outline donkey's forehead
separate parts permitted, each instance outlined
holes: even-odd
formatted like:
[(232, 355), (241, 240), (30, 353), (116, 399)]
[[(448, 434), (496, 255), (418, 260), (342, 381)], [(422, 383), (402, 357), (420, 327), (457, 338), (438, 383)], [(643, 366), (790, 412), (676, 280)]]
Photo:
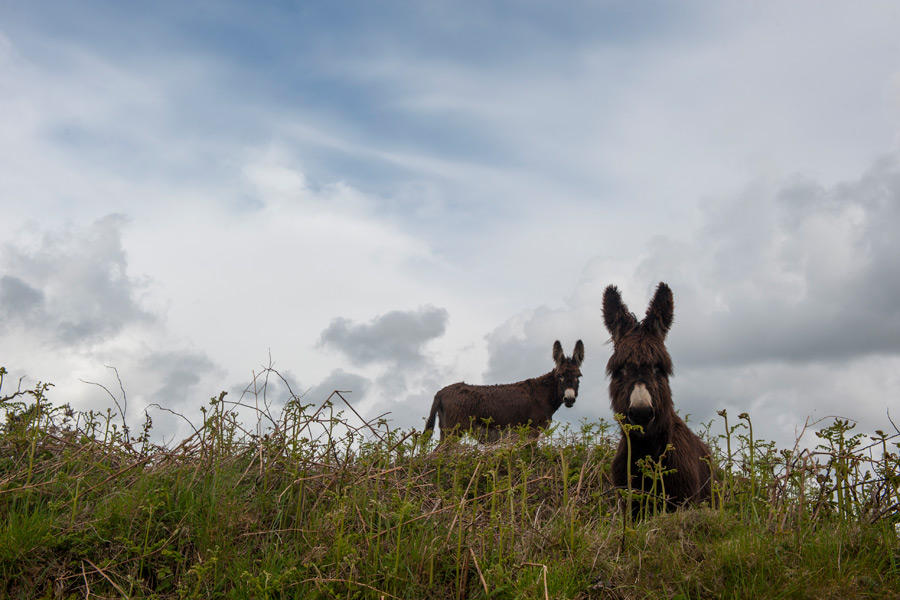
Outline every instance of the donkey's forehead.
[(641, 365), (671, 365), (671, 358), (663, 341), (657, 336), (645, 334), (640, 328), (636, 328), (614, 343), (614, 351), (609, 361), (609, 366), (626, 364)]
[(574, 360), (570, 358), (567, 358), (554, 370), (561, 375), (565, 374), (566, 375), (572, 374), (580, 376), (581, 375), (580, 368), (576, 365)]

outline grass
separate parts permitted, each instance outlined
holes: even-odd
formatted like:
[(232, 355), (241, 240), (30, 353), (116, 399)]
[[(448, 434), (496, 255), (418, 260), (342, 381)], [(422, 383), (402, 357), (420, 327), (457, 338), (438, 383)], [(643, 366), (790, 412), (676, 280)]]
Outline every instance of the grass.
[[(208, 401), (195, 434), (169, 446), (154, 443), (150, 418), (135, 436), (118, 411), (80, 413), (50, 401), (51, 385), (4, 392), (0, 368), (0, 402), (7, 420), (0, 428), (0, 597), (11, 598), (609, 598), (900, 598), (900, 465), (895, 434), (854, 434), (852, 422), (839, 419), (816, 432), (820, 444), (814, 449), (780, 449), (751, 433), (748, 414), (732, 426), (723, 410), (724, 433), (714, 437), (712, 422), (702, 429), (720, 467), (716, 506), (661, 512), (662, 503), (646, 496), (645, 518), (630, 523), (606, 477), (618, 437), (618, 426), (604, 421), (559, 429), (535, 444), (522, 435), (490, 448), (464, 442), (434, 453), (434, 442), (413, 431), (393, 429), (386, 420), (363, 421), (338, 391), (320, 404), (307, 404), (287, 388), (284, 408), (275, 416), (264, 398), (276, 392), (271, 381), (234, 403), (223, 394)], [(659, 473), (659, 465), (647, 464), (646, 473)]]

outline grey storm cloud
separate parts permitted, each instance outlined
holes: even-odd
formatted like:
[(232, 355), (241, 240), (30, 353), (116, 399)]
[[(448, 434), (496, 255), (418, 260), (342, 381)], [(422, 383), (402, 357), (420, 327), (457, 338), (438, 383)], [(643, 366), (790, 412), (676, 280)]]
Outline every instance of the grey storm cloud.
[(201, 404), (205, 399), (202, 393), (215, 394), (217, 390), (197, 390), (198, 386), (206, 376), (217, 372), (219, 368), (206, 354), (190, 351), (172, 351), (168, 352), (152, 352), (141, 360), (141, 368), (156, 375), (158, 387), (152, 395), (161, 405), (172, 406), (197, 403)]
[(5, 275), (0, 278), (0, 322), (17, 318), (26, 318), (40, 310), (44, 303), (44, 293), (40, 290), (33, 287), (19, 277)]
[(116, 334), (127, 324), (155, 322), (156, 316), (145, 310), (139, 305), (139, 295), (146, 283), (128, 275), (128, 263), (121, 236), (127, 219), (120, 215), (107, 215), (82, 230), (70, 225), (59, 230), (44, 232), (35, 246), (5, 244), (0, 275), (0, 318), (25, 317), (40, 309), (41, 319), (31, 319), (28, 325), (30, 332), (66, 346), (95, 342)]
[(620, 285), (628, 308), (642, 318), (657, 282), (665, 281), (674, 289), (675, 321), (667, 341), (677, 372), (672, 386), (679, 409), (694, 416), (695, 422), (712, 420), (720, 407), (748, 412), (771, 426), (770, 434), (786, 444), (810, 414), (816, 419), (836, 414), (859, 419), (864, 429), (882, 427), (886, 403), (893, 403), (900, 357), (900, 234), (900, 155), (877, 160), (860, 178), (828, 186), (807, 178), (793, 177), (774, 186), (756, 182), (734, 196), (702, 204), (701, 225), (689, 234), (657, 236), (647, 245), (635, 266), (602, 257), (593, 258), (565, 308), (539, 309), (521, 315), (488, 334), (489, 368), (485, 379), (499, 383), (537, 375), (549, 369), (545, 339), (575, 331), (589, 349), (576, 409), (558, 418), (610, 418), (604, 369), (611, 350), (602, 320), (602, 292), (607, 284)]
[(321, 334), (319, 342), (320, 346), (333, 348), (343, 353), (355, 364), (360, 366), (374, 363), (421, 364), (426, 361), (422, 348), (431, 340), (441, 336), (445, 331), (448, 318), (447, 310), (430, 306), (425, 306), (412, 311), (393, 311), (377, 317), (367, 323), (357, 324), (346, 318), (335, 318)]
[(861, 179), (827, 188), (808, 179), (795, 178), (774, 192), (752, 187), (735, 199), (709, 208), (706, 224), (689, 243), (662, 238), (656, 239), (638, 274), (649, 286), (660, 279), (669, 281), (675, 293), (676, 327), (691, 334), (673, 334), (673, 344), (678, 350), (683, 364), (730, 365), (750, 362), (844, 360), (870, 355), (900, 353), (900, 232), (900, 160), (896, 156), (879, 160)]
[(390, 414), (395, 425), (408, 426), (421, 425), (421, 415), (426, 414), (435, 391), (441, 386), (443, 371), (424, 351), (428, 342), (444, 334), (448, 319), (448, 311), (428, 305), (411, 311), (392, 311), (379, 316), (366, 323), (356, 323), (344, 318), (334, 319), (320, 336), (319, 345), (339, 350), (356, 366), (380, 365), (386, 369), (378, 375), (369, 377), (337, 369), (308, 392), (312, 402), (320, 402), (336, 389), (351, 392), (343, 397), (355, 407), (363, 405), (368, 413), (374, 415)]
[[(335, 369), (323, 380), (302, 394), (303, 401), (317, 406), (326, 400), (336, 391), (340, 391), (349, 402), (353, 403), (368, 392), (372, 386), (372, 382), (363, 376), (345, 371), (341, 369)], [(341, 410), (345, 408), (339, 398), (332, 398), (333, 403)]]

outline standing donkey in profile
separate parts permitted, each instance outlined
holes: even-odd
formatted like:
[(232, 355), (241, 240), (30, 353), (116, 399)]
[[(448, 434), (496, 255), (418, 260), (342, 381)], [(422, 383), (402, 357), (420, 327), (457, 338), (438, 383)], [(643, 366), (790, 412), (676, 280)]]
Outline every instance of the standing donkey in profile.
[[(612, 484), (621, 488), (628, 486), (628, 441), (626, 435), (630, 436), (632, 488), (641, 489), (641, 471), (636, 462), (647, 457), (658, 462), (663, 455), (664, 474), (662, 481), (668, 504), (675, 506), (706, 501), (711, 497), (711, 461), (709, 448), (685, 423), (675, 410), (668, 379), (674, 374), (672, 360), (665, 345), (665, 339), (674, 319), (674, 304), (672, 292), (664, 282), (659, 284), (643, 320), (639, 322), (623, 302), (617, 287), (610, 285), (605, 290), (603, 300), (604, 323), (612, 338), (613, 352), (606, 369), (610, 378), (609, 391), (613, 412), (624, 416), (624, 423), (642, 428), (623, 432), (612, 465)], [(631, 509), (635, 515), (640, 511), (636, 503)]]
[(584, 346), (582, 340), (577, 340), (572, 357), (566, 357), (558, 339), (553, 346), (552, 356), (556, 367), (545, 375), (516, 383), (496, 385), (472, 385), (461, 382), (450, 385), (437, 392), (424, 431), (434, 430), (436, 418), (440, 417), (441, 445), (446, 441), (448, 435), (459, 435), (468, 431), (479, 440), (491, 442), (499, 440), (504, 430), (520, 426), (529, 426), (534, 437), (550, 424), (553, 415), (563, 403), (569, 408), (576, 402), (581, 374), (580, 367), (584, 358)]

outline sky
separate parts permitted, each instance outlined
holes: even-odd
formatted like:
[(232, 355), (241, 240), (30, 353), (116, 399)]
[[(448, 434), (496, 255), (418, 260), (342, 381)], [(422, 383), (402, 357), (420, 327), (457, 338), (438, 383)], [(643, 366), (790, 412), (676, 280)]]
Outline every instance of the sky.
[(611, 420), (605, 367), (612, 350), (601, 312), (603, 288), (615, 283), (632, 311), (642, 317), (657, 282), (668, 282), (675, 297), (675, 322), (667, 340), (676, 370), (671, 383), (676, 407), (696, 425), (713, 421), (713, 434), (724, 432), (717, 410), (750, 414), (756, 435), (790, 445), (807, 422), (827, 425), (832, 415), (853, 419), (861, 431), (891, 430), (900, 420), (900, 41), (900, 5), (887, 1), (713, 2), (535, 1), (148, 2), (0, 0), (0, 364), (9, 371), (2, 392), (52, 381), (51, 400), (83, 410), (106, 410), (115, 395), (135, 423), (149, 410), (158, 434), (174, 440), (189, 430), (176, 412), (197, 423), (200, 407), (224, 390), (236, 401), (270, 365), (281, 375), (266, 398), (277, 409), (292, 392), (317, 405), (338, 389), (366, 419), (385, 414), (394, 426), (422, 428), (436, 390), (455, 381), (494, 384), (540, 376), (552, 369), (552, 343), (559, 339), (568, 355), (582, 338), (586, 353), (578, 402), (554, 415), (560, 424)]

